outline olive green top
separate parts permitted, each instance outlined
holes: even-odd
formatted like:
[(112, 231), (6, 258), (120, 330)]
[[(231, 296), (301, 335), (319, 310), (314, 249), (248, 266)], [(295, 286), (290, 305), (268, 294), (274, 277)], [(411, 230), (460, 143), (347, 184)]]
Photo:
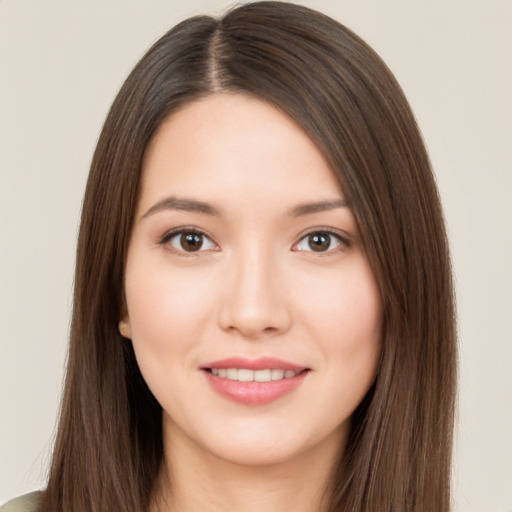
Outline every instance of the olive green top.
[(0, 512), (33, 512), (37, 506), (39, 499), (40, 495), (40, 491), (36, 491), (19, 497), (12, 500), (0, 507)]
[(37, 491), (19, 497), (12, 500), (0, 507), (0, 512), (32, 512), (36, 509), (41, 493)]

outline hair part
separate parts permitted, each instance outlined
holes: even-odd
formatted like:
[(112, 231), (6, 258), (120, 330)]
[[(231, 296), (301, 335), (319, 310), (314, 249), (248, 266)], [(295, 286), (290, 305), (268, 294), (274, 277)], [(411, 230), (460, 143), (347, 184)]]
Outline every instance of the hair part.
[(216, 93), (244, 93), (270, 103), (293, 119), (310, 136), (328, 161), (353, 209), (369, 261), (380, 288), (385, 312), (381, 364), (374, 384), (354, 414), (351, 435), (330, 487), (330, 512), (448, 511), (450, 503), (450, 468), (456, 377), (456, 350), (454, 304), (449, 254), (439, 197), (420, 133), (400, 86), (380, 58), (362, 40), (336, 21), (308, 8), (282, 2), (255, 2), (233, 9), (220, 19), (198, 16), (178, 24), (153, 45), (125, 81), (108, 114), (93, 158), (83, 205), (77, 253), (74, 302), (66, 380), (49, 482), (38, 511), (43, 512), (147, 511), (156, 492), (163, 459), (161, 408), (141, 377), (130, 341), (122, 339), (117, 329), (123, 302), (124, 264), (139, 193), (144, 151), (164, 119), (186, 104)]

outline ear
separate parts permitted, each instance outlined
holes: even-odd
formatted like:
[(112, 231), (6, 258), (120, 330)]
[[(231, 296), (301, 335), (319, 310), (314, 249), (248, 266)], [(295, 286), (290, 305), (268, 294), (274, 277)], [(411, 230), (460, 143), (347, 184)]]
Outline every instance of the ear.
[(121, 312), (121, 318), (119, 322), (118, 327), (120, 334), (125, 338), (131, 339), (132, 335), (131, 330), (131, 325), (129, 315), (126, 309), (126, 306), (123, 305)]

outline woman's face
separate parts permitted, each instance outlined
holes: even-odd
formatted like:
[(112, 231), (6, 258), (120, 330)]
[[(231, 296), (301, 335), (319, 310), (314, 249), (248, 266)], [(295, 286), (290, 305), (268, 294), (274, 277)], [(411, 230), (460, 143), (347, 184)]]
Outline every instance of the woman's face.
[(137, 360), (146, 382), (163, 409), (164, 437), (173, 444), (186, 443), (194, 451), (237, 463), (260, 464), (291, 460), (314, 449), (336, 454), (346, 440), (351, 415), (373, 382), (380, 355), (382, 323), (381, 297), (361, 245), (355, 219), (334, 176), (318, 149), (293, 121), (265, 102), (242, 95), (221, 93), (185, 106), (163, 123), (148, 148), (143, 165), (142, 188), (126, 262), (124, 335), (132, 339)]

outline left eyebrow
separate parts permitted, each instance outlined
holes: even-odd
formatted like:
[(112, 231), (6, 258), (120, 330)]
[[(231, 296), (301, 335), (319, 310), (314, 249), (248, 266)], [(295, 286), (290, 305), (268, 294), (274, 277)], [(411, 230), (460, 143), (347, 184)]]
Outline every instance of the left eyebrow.
[(289, 211), (289, 216), (296, 217), (330, 210), (344, 207), (348, 207), (348, 201), (345, 199), (336, 199), (338, 200), (323, 201), (311, 203), (302, 204), (295, 207)]

